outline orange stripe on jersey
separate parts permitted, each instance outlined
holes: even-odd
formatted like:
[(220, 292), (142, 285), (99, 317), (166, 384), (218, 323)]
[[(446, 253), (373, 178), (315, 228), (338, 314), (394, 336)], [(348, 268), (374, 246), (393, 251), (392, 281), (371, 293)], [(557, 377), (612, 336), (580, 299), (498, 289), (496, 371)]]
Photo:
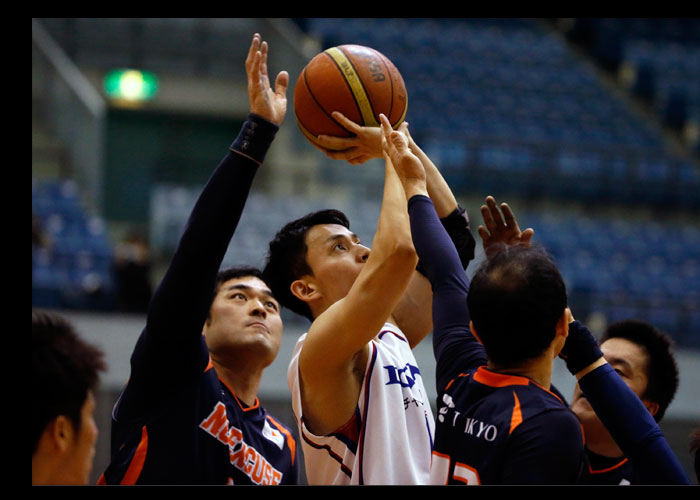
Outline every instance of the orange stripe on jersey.
[(597, 470), (593, 470), (589, 463), (589, 472), (592, 474), (600, 474), (608, 472), (620, 467), (628, 461), (628, 458), (624, 458), (622, 461), (615, 465), (605, 469)]
[[(446, 386), (444, 390), (447, 391), (455, 381), (457, 379), (452, 379)], [(467, 373), (461, 373), (457, 376), (460, 377), (467, 377), (471, 374)]]
[(207, 371), (213, 368), (213, 362), (212, 364), (211, 354), (209, 357), (208, 363), (204, 371), (206, 372)]
[(485, 385), (493, 387), (504, 387), (514, 385), (529, 385), (531, 381), (527, 378), (522, 376), (502, 374), (491, 371), (482, 366), (478, 368), (474, 375), (474, 380)]
[(267, 417), (270, 422), (274, 424), (281, 433), (286, 436), (286, 441), (291, 453), (292, 465), (294, 465), (295, 457), (295, 453), (296, 443), (294, 439), (288, 430), (279, 423), (272, 417), (268, 415)]
[(522, 415), (520, 404), (516, 393), (513, 390), (514, 402), (513, 412), (512, 414), (509, 435), (513, 432), (517, 426), (521, 424), (523, 420)]
[(142, 435), (141, 440), (126, 472), (120, 483), (122, 485), (134, 485), (138, 479), (143, 468), (145, 461), (148, 448), (148, 434), (145, 425), (142, 429)]
[(227, 388), (236, 401), (243, 412), (250, 411), (256, 409), (260, 406), (260, 402), (257, 395), (254, 402), (252, 406), (244, 406), (239, 399), (233, 390), (228, 386), (224, 380), (219, 377), (219, 381)]

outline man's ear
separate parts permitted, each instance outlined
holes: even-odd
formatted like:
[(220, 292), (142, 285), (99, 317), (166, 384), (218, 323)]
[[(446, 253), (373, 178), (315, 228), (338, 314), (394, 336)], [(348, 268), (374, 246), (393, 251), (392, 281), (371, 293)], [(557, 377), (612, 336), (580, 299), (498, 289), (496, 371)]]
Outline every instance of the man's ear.
[(569, 330), (569, 325), (572, 320), (573, 322), (573, 317), (570, 312), (569, 308), (567, 307), (558, 321), (556, 327), (556, 334), (562, 336), (565, 340), (568, 336)]
[(290, 290), (293, 295), (302, 301), (308, 303), (318, 299), (320, 295), (314, 283), (303, 279), (296, 279), (290, 286)]
[(655, 416), (659, 409), (659, 404), (655, 402), (651, 401), (647, 399), (642, 399), (642, 401), (645, 406), (652, 416)]
[(484, 344), (483, 343), (480, 338), (476, 331), (476, 330), (472, 321), (470, 321), (469, 325), (471, 332), (476, 339), (480, 344)]
[(68, 417), (64, 415), (59, 415), (49, 424), (53, 445), (55, 446), (57, 451), (63, 452), (69, 449), (70, 445), (73, 443), (75, 430), (72, 423)]

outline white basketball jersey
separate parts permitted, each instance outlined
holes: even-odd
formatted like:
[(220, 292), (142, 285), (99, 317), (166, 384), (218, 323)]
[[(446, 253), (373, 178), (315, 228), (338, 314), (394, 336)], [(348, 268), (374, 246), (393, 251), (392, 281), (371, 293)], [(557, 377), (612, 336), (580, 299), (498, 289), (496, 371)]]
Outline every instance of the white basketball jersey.
[(368, 361), (356, 411), (358, 432), (351, 436), (340, 434), (316, 436), (305, 427), (302, 414), (298, 370), (298, 361), (306, 336), (302, 335), (296, 344), (288, 372), (288, 383), (292, 393), (293, 410), (298, 423), (308, 482), (313, 485), (325, 485), (372, 484), (376, 485), (429, 484), (431, 456), (434, 431), (434, 421), (428, 397), (413, 353), (405, 336), (396, 326), (386, 323), (378, 335), (371, 341)]

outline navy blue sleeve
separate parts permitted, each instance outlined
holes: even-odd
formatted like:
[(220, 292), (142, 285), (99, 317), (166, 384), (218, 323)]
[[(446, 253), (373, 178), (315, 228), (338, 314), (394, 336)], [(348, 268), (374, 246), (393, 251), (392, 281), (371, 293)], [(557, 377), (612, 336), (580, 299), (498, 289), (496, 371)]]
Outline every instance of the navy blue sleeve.
[(431, 198), (417, 194), (409, 199), (408, 206), (413, 242), (425, 274), (431, 283), (433, 294), (432, 308), (433, 320), (433, 347), (436, 360), (436, 377), (438, 393), (441, 393), (447, 383), (462, 371), (486, 364), (486, 357), (484, 349), (471, 333), (469, 327), (470, 317), (466, 301), (469, 288), (469, 282), (454, 244), (437, 215)]
[(217, 274), (242, 213), (256, 172), (276, 134), (278, 126), (251, 113), (234, 142), (207, 182), (194, 206), (170, 264), (150, 303), (145, 327), (132, 354), (130, 380), (120, 405), (135, 408), (155, 404), (155, 399), (179, 390), (182, 384), (201, 373), (208, 362), (208, 351), (202, 336), (202, 330), (209, 311)]
[(635, 477), (648, 478), (648, 484), (691, 484), (677, 458), (671, 449), (657, 423), (638, 397), (617, 374), (611, 365), (605, 364), (582, 377), (579, 381), (579, 385), (584, 395), (621, 450), (634, 463)]

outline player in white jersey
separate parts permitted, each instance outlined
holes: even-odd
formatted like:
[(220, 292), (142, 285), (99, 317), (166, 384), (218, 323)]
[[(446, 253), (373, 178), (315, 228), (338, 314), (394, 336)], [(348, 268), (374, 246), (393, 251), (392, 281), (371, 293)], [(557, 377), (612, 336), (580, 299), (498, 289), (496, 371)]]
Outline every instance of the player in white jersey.
[[(286, 225), (271, 243), (264, 277), (281, 304), (311, 320), (311, 327), (298, 343), (288, 376), (305, 456), (309, 484), (428, 484), (432, 442), (433, 418), (419, 371), (411, 350), (432, 329), (430, 288), (425, 277), (415, 271), (417, 260), (411, 238), (406, 201), (412, 194), (411, 182), (402, 182), (403, 171), (379, 147), (380, 154), (385, 157), (385, 184), (381, 211), (371, 253), (349, 229), (347, 218), (339, 211), (326, 210), (310, 214)], [(437, 211), (446, 227), (457, 218), (461, 221), (457, 246), (473, 253), (466, 217), (434, 166), (420, 171), (424, 186), (428, 175), (435, 174), (437, 181), (431, 183)], [(393, 132), (387, 120), (377, 142), (397, 140), (415, 147), (407, 133)]]
[[(428, 480), (425, 467), (429, 460), (420, 460), (415, 457), (427, 457), (431, 453), (434, 422), (421, 374), (406, 338), (396, 326), (386, 323), (379, 334), (370, 343), (370, 353), (355, 415), (349, 423), (337, 432), (323, 436), (314, 435), (302, 421), (299, 425), (309, 484), (422, 484)], [(292, 392), (293, 411), (297, 415), (303, 415), (298, 369), (298, 359), (307, 334), (298, 340), (288, 372), (288, 382)]]

